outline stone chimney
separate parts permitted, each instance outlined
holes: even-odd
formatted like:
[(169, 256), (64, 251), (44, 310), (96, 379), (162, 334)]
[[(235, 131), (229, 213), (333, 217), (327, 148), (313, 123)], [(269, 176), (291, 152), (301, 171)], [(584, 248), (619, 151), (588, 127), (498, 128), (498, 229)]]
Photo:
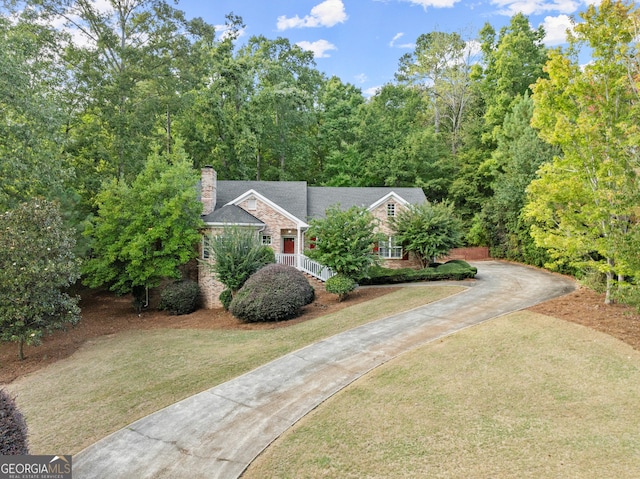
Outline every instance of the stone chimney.
[(215, 208), (216, 202), (217, 174), (213, 167), (209, 166), (205, 166), (201, 171), (201, 201), (203, 205), (203, 215), (207, 215), (213, 212)]

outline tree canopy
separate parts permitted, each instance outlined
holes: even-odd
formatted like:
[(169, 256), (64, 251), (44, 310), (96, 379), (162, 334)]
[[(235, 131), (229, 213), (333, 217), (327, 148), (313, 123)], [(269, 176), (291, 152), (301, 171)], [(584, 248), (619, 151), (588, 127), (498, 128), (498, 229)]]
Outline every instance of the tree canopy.
[(91, 238), (91, 255), (84, 264), (84, 280), (90, 287), (106, 286), (120, 294), (130, 293), (134, 287), (156, 287), (163, 278), (180, 278), (179, 267), (195, 257), (197, 253), (196, 246), (200, 238), (202, 205), (197, 196), (198, 176), (183, 150), (177, 145), (171, 154), (156, 152), (149, 157), (143, 170), (130, 185), (124, 180), (112, 179), (97, 196), (98, 213), (88, 225), (85, 234)]
[[(604, 0), (598, 8), (591, 6), (582, 16), (584, 22), (576, 25), (568, 54), (553, 52), (547, 65), (548, 79), (539, 79), (534, 88), (534, 109), (533, 125), (539, 129), (542, 138), (560, 147), (562, 153), (541, 168), (540, 177), (529, 186), (528, 216), (535, 221), (531, 232), (538, 244), (548, 249), (556, 263), (567, 263), (580, 268), (592, 267), (608, 276), (606, 303), (611, 302), (615, 276), (631, 275), (624, 247), (630, 231), (638, 227), (635, 220), (640, 197), (637, 176), (639, 161), (637, 145), (638, 133), (638, 95), (637, 80), (640, 70), (637, 61), (637, 30), (640, 25), (638, 11), (623, 3)], [(592, 52), (592, 62), (582, 68), (577, 56), (581, 46), (588, 46)]]
[[(638, 10), (632, 2), (610, 0), (589, 7), (573, 29), (568, 49), (547, 50), (544, 29), (532, 27), (527, 16), (518, 13), (499, 31), (488, 23), (477, 33), (426, 31), (419, 35), (412, 51), (399, 58), (396, 77), (372, 93), (318, 70), (313, 54), (284, 37), (243, 36), (243, 18), (230, 13), (223, 28), (189, 18), (168, 0), (107, 1), (100, 4), (83, 0), (37, 0), (29, 2), (6, 0), (0, 9), (0, 210), (40, 197), (58, 202), (64, 222), (81, 232), (88, 222), (87, 236), (76, 238), (76, 254), (86, 258), (85, 273), (88, 284), (106, 284), (121, 292), (157, 283), (161, 275), (175, 276), (176, 265), (193, 255), (199, 213), (193, 198), (182, 197), (184, 215), (195, 218), (193, 225), (176, 221), (175, 231), (185, 232), (184, 241), (169, 233), (169, 209), (177, 215), (178, 191), (191, 193), (196, 169), (211, 164), (223, 180), (297, 180), (311, 185), (421, 187), (431, 203), (451, 203), (462, 220), (466, 241), (491, 246), (493, 255), (540, 264), (545, 262), (597, 269), (610, 277), (638, 282), (637, 232), (638, 111)], [(162, 173), (184, 163), (183, 179), (164, 189), (158, 186)], [(152, 199), (159, 191), (177, 200), (162, 207)], [(585, 50), (592, 60), (583, 66)], [(156, 215), (154, 226), (148, 212)]]

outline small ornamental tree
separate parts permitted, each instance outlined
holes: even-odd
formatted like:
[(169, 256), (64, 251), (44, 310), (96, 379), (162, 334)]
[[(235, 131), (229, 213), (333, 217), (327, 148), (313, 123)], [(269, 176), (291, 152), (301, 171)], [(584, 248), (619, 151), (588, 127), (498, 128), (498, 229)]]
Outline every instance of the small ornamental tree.
[(85, 281), (90, 287), (108, 286), (118, 294), (126, 294), (133, 291), (158, 286), (164, 278), (180, 278), (179, 266), (194, 258), (197, 253), (195, 246), (200, 238), (202, 204), (198, 201), (196, 186), (199, 177), (180, 145), (176, 145), (174, 152), (168, 155), (152, 154), (147, 161), (145, 168), (130, 186), (121, 180), (107, 184), (97, 197), (98, 214), (91, 222), (85, 233), (90, 239), (92, 255), (86, 262), (84, 267)]
[(220, 235), (210, 235), (207, 239), (208, 245), (213, 257), (211, 262), (205, 262), (217, 280), (226, 286), (233, 294), (241, 288), (250, 276), (266, 265), (275, 262), (275, 256), (272, 249), (261, 244), (255, 231), (236, 227), (226, 227)]
[(402, 244), (405, 251), (414, 253), (423, 267), (427, 267), (434, 258), (446, 254), (453, 248), (462, 245), (462, 222), (455, 216), (453, 204), (441, 203), (434, 204), (424, 203), (420, 205), (411, 205), (406, 209), (399, 211), (395, 217), (391, 218), (390, 224), (393, 229), (396, 240)]
[(0, 340), (19, 343), (19, 358), (24, 360), (24, 345), (36, 345), (40, 343), (42, 336), (68, 324), (76, 324), (80, 318), (77, 298), (69, 296), (64, 290), (79, 278), (79, 264), (72, 251), (76, 241), (71, 232), (65, 228), (57, 205), (44, 200), (32, 200), (0, 215)]
[(325, 217), (312, 220), (306, 236), (312, 239), (312, 247), (306, 253), (310, 258), (340, 274), (356, 280), (366, 276), (370, 267), (376, 263), (378, 257), (374, 252), (374, 245), (377, 240), (377, 236), (374, 232), (376, 225), (376, 221), (371, 212), (365, 208), (354, 206), (346, 210), (341, 210), (340, 205), (332, 205), (326, 211)]
[(330, 293), (338, 295), (338, 300), (343, 301), (357, 286), (356, 282), (352, 279), (340, 274), (338, 274), (328, 279), (325, 284), (325, 290)]

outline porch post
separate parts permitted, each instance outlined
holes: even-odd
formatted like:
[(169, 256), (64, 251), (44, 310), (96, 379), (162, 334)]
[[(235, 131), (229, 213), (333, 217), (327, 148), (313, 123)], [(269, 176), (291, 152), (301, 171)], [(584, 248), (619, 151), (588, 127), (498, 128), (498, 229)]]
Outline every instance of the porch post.
[(297, 245), (296, 264), (296, 269), (301, 270), (301, 258), (302, 250), (303, 252), (301, 241), (302, 243), (301, 230), (299, 225), (297, 225), (297, 237), (296, 241)]

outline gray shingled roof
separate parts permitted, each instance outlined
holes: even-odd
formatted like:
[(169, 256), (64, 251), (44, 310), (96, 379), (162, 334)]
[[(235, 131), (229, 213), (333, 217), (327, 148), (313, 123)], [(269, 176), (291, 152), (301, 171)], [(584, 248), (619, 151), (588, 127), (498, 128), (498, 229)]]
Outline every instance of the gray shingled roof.
[(203, 217), (203, 220), (207, 223), (234, 224), (252, 225), (259, 226), (264, 226), (264, 223), (252, 215), (236, 205), (226, 205)]
[(222, 180), (217, 182), (216, 203), (214, 212), (202, 218), (207, 222), (252, 224), (263, 225), (261, 221), (242, 209), (233, 205), (224, 206), (250, 190), (254, 190), (302, 221), (324, 217), (326, 209), (331, 205), (338, 204), (345, 210), (353, 206), (368, 207), (393, 192), (411, 204), (420, 204), (427, 201), (422, 188), (394, 187), (308, 187), (305, 181), (238, 181)]
[(216, 209), (221, 207), (235, 199), (250, 190), (254, 190), (296, 217), (305, 222), (307, 215), (307, 183), (303, 181), (232, 181), (224, 180), (217, 182), (217, 194)]
[(308, 213), (308, 218), (321, 218), (325, 216), (326, 209), (330, 206), (339, 203), (342, 209), (347, 209), (353, 206), (368, 207), (375, 203), (390, 193), (393, 192), (411, 204), (422, 204), (427, 200), (422, 188), (395, 187), (309, 187), (307, 191), (307, 202), (309, 206)]

